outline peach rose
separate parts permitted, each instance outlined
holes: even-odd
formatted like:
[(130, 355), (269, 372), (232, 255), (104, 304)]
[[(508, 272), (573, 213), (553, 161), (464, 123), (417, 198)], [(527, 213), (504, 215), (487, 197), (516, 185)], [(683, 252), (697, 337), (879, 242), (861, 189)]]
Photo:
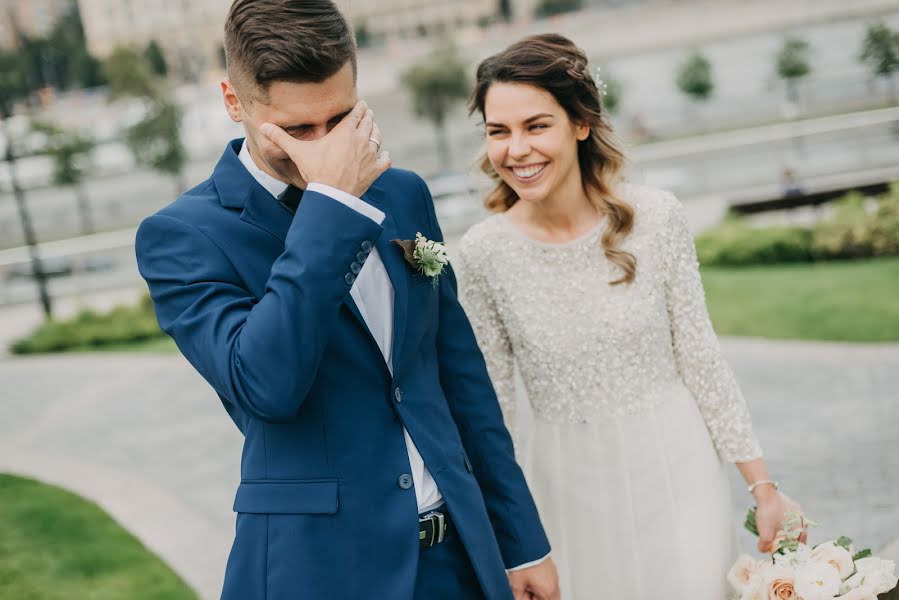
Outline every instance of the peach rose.
[(833, 541), (828, 541), (817, 546), (812, 550), (811, 557), (813, 561), (831, 564), (838, 572), (841, 580), (844, 580), (853, 574), (855, 568), (853, 563), (851, 553), (841, 546), (836, 545)]
[(795, 576), (792, 570), (785, 567), (774, 565), (766, 566), (763, 575), (763, 592), (765, 592), (767, 600), (800, 600), (795, 588)]

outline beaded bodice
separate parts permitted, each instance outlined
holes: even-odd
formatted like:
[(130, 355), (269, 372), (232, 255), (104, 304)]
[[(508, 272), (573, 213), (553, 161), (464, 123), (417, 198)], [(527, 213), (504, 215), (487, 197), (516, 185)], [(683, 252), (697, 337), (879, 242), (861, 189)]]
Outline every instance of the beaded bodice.
[(509, 427), (515, 423), (513, 364), (518, 364), (536, 418), (558, 423), (575, 423), (637, 414), (671, 396), (673, 386), (685, 386), (694, 396), (720, 455), (727, 460), (742, 462), (761, 455), (745, 403), (731, 371), (723, 358), (708, 316), (693, 243), (681, 205), (670, 193), (644, 186), (622, 184), (616, 191), (635, 208), (635, 228), (620, 247), (637, 257), (637, 279), (631, 284), (609, 285), (622, 274), (604, 255), (600, 244), (606, 221), (581, 237), (565, 244), (547, 244), (529, 238), (501, 214), (492, 216), (470, 229), (460, 242), (455, 259), (460, 281), (460, 295), (480, 344)]

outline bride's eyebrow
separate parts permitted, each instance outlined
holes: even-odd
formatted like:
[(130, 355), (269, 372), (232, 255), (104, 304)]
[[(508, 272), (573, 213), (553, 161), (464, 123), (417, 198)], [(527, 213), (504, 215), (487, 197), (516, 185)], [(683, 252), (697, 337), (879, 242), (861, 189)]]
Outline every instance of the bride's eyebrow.
[[(547, 113), (541, 113), (536, 115), (527, 118), (522, 122), (526, 125), (541, 118), (554, 118), (554, 115)], [(502, 123), (492, 122), (489, 121), (484, 124), (489, 127), (501, 127), (506, 126)]]

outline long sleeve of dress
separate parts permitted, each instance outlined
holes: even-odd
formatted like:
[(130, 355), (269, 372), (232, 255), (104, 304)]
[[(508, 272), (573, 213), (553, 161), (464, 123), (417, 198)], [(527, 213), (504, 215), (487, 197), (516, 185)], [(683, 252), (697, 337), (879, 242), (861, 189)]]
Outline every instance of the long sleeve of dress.
[(694, 396), (720, 456), (729, 462), (745, 462), (761, 457), (762, 451), (754, 434), (747, 406), (733, 374), (723, 357), (719, 344), (708, 314), (694, 242), (688, 228), (683, 206), (672, 197), (673, 206), (666, 229), (667, 242), (666, 296), (676, 365), (685, 383)]
[(518, 436), (514, 374), (514, 361), (511, 344), (485, 276), (477, 256), (478, 250), (470, 245), (463, 239), (459, 247), (454, 266), (459, 280), (459, 299), (469, 319), (487, 366), (488, 372), (499, 402), (507, 429), (511, 432), (516, 448), (520, 440)]

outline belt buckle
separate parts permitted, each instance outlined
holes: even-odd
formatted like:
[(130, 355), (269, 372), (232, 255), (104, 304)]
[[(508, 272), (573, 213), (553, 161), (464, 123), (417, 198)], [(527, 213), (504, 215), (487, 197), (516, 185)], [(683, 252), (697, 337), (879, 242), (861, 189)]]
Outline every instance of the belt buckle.
[(433, 526), (431, 538), (427, 547), (431, 547), (436, 543), (441, 543), (444, 541), (445, 529), (445, 516), (442, 512), (436, 511), (432, 511), (420, 519), (420, 521), (431, 521)]

